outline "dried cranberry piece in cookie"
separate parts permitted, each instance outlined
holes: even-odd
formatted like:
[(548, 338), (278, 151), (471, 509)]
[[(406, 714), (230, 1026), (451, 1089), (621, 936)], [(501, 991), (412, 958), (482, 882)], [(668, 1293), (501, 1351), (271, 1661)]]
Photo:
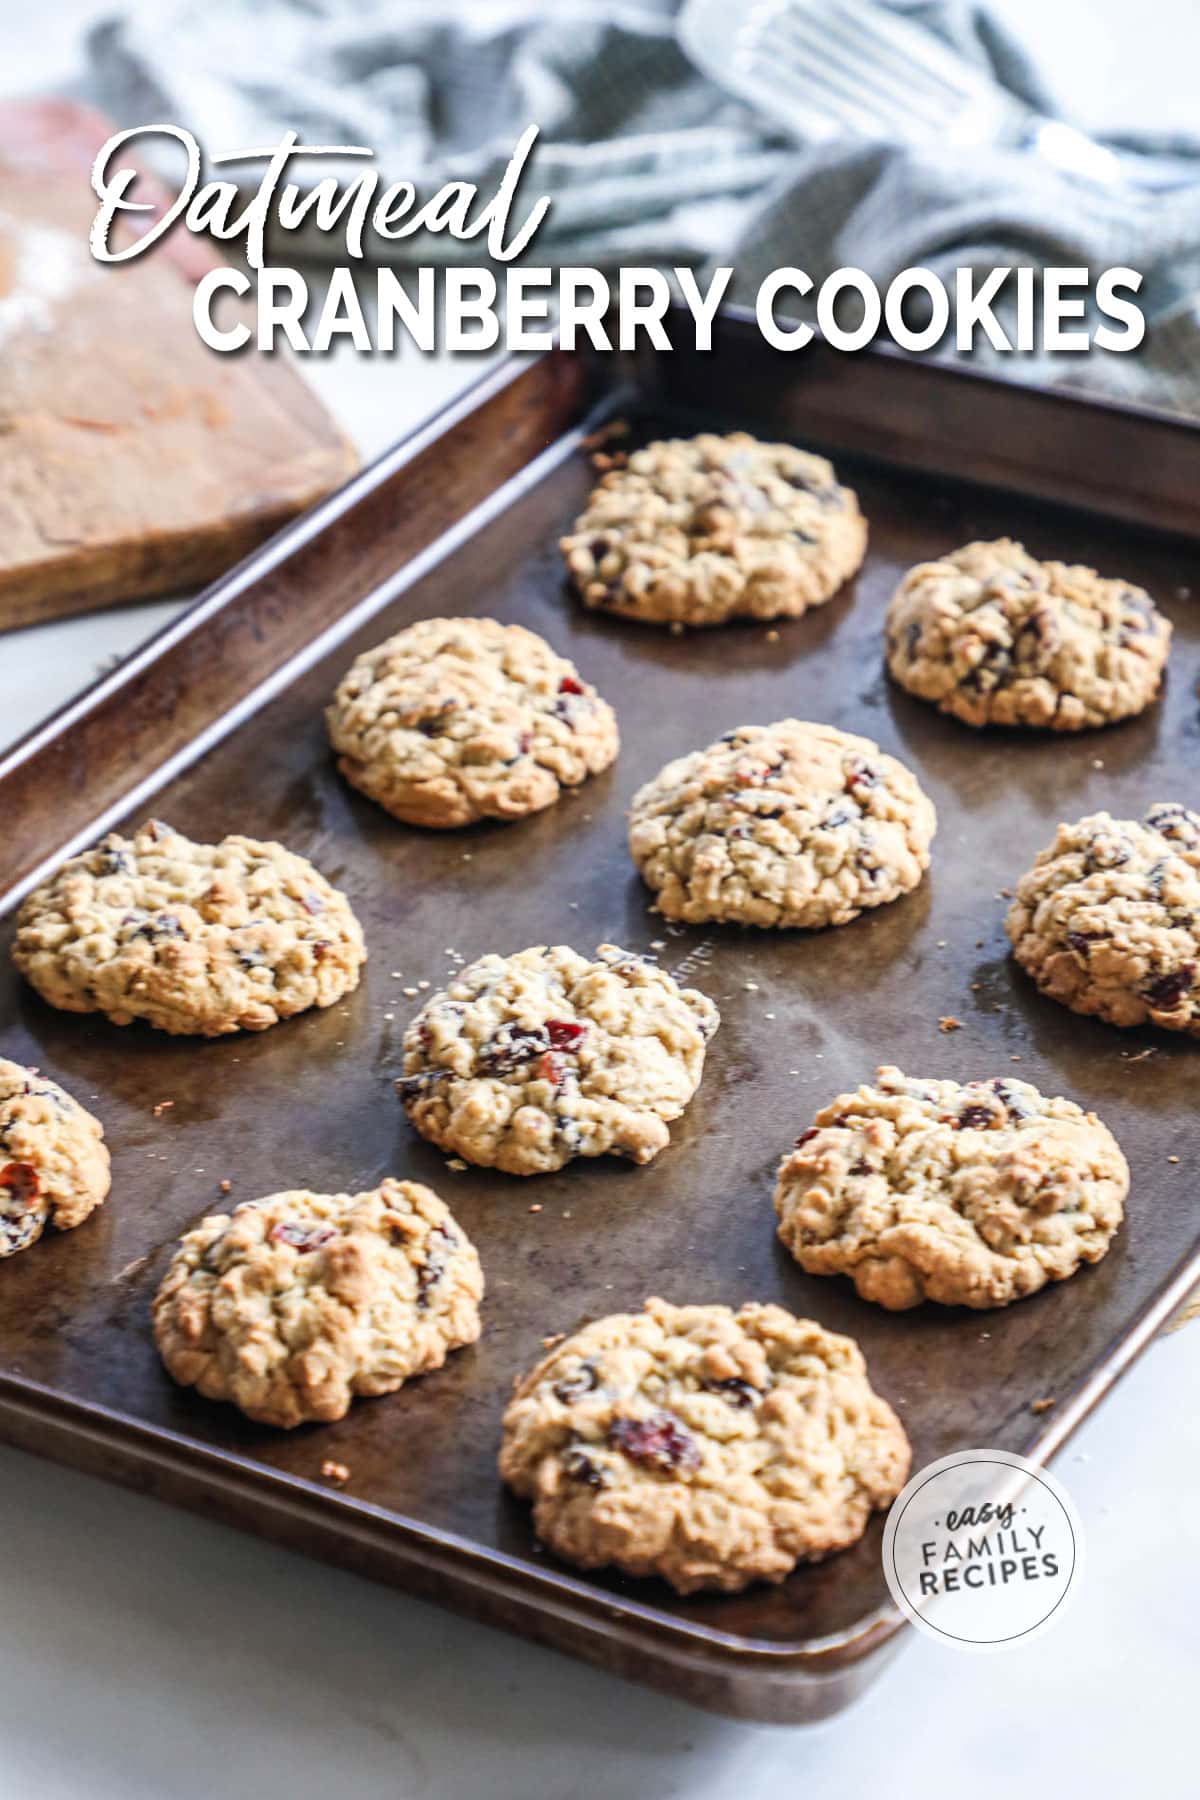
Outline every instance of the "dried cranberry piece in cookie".
[(580, 1363), (572, 1374), (563, 1375), (553, 1386), (553, 1394), (564, 1404), (572, 1404), (598, 1388), (600, 1384), (600, 1378), (594, 1362), (588, 1360)]
[(28, 1247), (38, 1239), (49, 1217), (49, 1202), (41, 1192), (40, 1180), (36, 1168), (30, 1163), (11, 1162), (0, 1169), (0, 1259)]
[(498, 1075), (508, 1073), (545, 1052), (549, 1044), (548, 1032), (542, 1027), (530, 1028), (504, 1024), (477, 1052), (476, 1065), (479, 1071)]
[(845, 787), (853, 795), (873, 789), (879, 785), (880, 777), (878, 770), (861, 756), (853, 755), (844, 760)]
[(976, 1128), (981, 1129), (991, 1129), (999, 1126), (1002, 1122), (1002, 1116), (990, 1106), (976, 1103), (964, 1106), (954, 1121), (958, 1129)]
[(137, 911), (127, 914), (122, 920), (122, 927), (133, 926), (129, 934), (131, 940), (144, 939), (153, 944), (165, 939), (179, 939), (185, 936), (180, 921), (174, 914), (160, 913), (144, 918)]
[(733, 1405), (740, 1409), (750, 1409), (763, 1397), (761, 1391), (739, 1376), (707, 1380), (704, 1384), (706, 1389), (719, 1393)]
[(992, 1088), (1005, 1107), (1010, 1119), (1021, 1121), (1037, 1116), (1037, 1110), (1028, 1104), (1024, 1098), (1018, 1095), (1004, 1078), (995, 1078), (992, 1083)]
[(673, 1415), (661, 1409), (644, 1419), (618, 1418), (611, 1426), (609, 1436), (611, 1444), (635, 1462), (657, 1468), (668, 1473), (691, 1473), (700, 1466), (701, 1452), (696, 1441)]
[(575, 1022), (552, 1020), (545, 1025), (551, 1049), (563, 1051), (573, 1051), (578, 1049), (586, 1032), (586, 1026)]
[(1200, 847), (1200, 815), (1178, 803), (1158, 803), (1150, 808), (1145, 815), (1145, 826), (1170, 840), (1178, 842), (1190, 848)]
[(545, 1081), (555, 1088), (562, 1086), (567, 1074), (565, 1057), (556, 1051), (546, 1051), (539, 1058), (535, 1065), (535, 1074), (537, 1078)]
[(595, 1489), (602, 1489), (608, 1484), (603, 1471), (587, 1453), (581, 1445), (571, 1445), (565, 1451), (563, 1457), (563, 1469), (567, 1477)]
[(116, 874), (129, 875), (135, 873), (135, 866), (132, 860), (118, 840), (105, 840), (97, 852), (98, 873), (103, 876)]
[(322, 1247), (337, 1236), (337, 1232), (330, 1226), (313, 1223), (305, 1225), (297, 1221), (283, 1221), (274, 1226), (270, 1234), (272, 1241), (287, 1244), (301, 1254), (311, 1253)]
[(417, 1306), (423, 1310), (429, 1303), (430, 1291), (441, 1280), (446, 1268), (445, 1251), (458, 1247), (458, 1237), (444, 1225), (435, 1225), (428, 1234), (425, 1260), (417, 1272)]
[(1194, 985), (1197, 965), (1189, 963), (1157, 977), (1142, 990), (1153, 1009), (1157, 1011), (1170, 1012), (1179, 1007)]

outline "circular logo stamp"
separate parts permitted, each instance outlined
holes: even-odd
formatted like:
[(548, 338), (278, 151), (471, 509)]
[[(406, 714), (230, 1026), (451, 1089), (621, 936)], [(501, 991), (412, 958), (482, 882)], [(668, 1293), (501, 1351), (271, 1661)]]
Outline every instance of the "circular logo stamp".
[(1079, 1517), (1067, 1493), (1052, 1476), (1026, 1459), (1006, 1451), (973, 1448), (935, 1461), (914, 1475), (893, 1504), (885, 1525), (883, 1555), (885, 1575), (894, 1601), (920, 1630), (949, 1646), (968, 1651), (1002, 1650), (1025, 1644), (1057, 1620), (1082, 1571), (1083, 1536)]

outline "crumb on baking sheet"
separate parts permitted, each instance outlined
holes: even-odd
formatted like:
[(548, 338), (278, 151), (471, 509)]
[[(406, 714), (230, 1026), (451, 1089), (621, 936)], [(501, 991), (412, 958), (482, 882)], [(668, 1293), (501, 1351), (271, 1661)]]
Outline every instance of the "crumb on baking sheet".
[(154, 1105), (153, 1110), (154, 1117), (161, 1117), (164, 1112), (174, 1107), (175, 1103), (172, 1099), (164, 1099)]
[(455, 1157), (447, 1160), (446, 1168), (455, 1172), (465, 1172), (468, 1166), (466, 1162), (460, 1158)]
[(962, 1021), (951, 1014), (938, 1018), (938, 1030), (943, 1033), (950, 1033), (962, 1029)]
[(345, 1485), (349, 1481), (351, 1472), (348, 1466), (341, 1462), (330, 1459), (326, 1459), (321, 1462), (320, 1471), (322, 1478), (340, 1487)]
[(543, 1348), (549, 1349), (564, 1341), (565, 1337), (565, 1333), (560, 1332), (544, 1336), (541, 1340)]
[(1057, 1402), (1054, 1397), (1047, 1396), (1030, 1401), (1030, 1411), (1035, 1414), (1042, 1414), (1053, 1408)]
[(232, 1183), (230, 1179), (224, 1178), (219, 1183), (219, 1191), (223, 1194), (229, 1194), (232, 1190)]

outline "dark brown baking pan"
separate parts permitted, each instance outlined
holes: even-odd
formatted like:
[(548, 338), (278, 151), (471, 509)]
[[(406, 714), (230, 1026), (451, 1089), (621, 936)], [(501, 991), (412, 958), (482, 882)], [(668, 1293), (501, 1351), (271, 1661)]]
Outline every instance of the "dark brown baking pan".
[[(157, 813), (199, 839), (236, 831), (286, 841), (347, 891), (366, 928), (372, 956), (361, 990), (342, 1005), (253, 1036), (197, 1043), (51, 1011), (1, 965), (0, 1050), (57, 1076), (102, 1116), (115, 1154), (112, 1201), (84, 1229), (48, 1240), (0, 1268), (0, 1437), (466, 1610), (717, 1710), (768, 1720), (816, 1719), (846, 1704), (900, 1641), (881, 1573), (879, 1520), (856, 1549), (739, 1596), (678, 1598), (663, 1585), (576, 1575), (536, 1547), (525, 1508), (500, 1491), (494, 1472), (500, 1414), (513, 1377), (539, 1354), (543, 1337), (658, 1292), (676, 1301), (774, 1300), (861, 1340), (875, 1381), (907, 1422), (918, 1466), (959, 1447), (996, 1446), (1049, 1458), (1200, 1276), (1200, 1232), (1189, 1147), (1197, 1047), (1161, 1033), (1121, 1033), (1045, 1002), (1006, 957), (1003, 894), (1065, 818), (1195, 795), (1199, 622), (1189, 600), (1200, 533), (1200, 438), (1182, 423), (1024, 390), (890, 355), (774, 354), (742, 318), (725, 319), (711, 355), (679, 348), (638, 362), (558, 353), (499, 373), (248, 560), (147, 647), (0, 764), (7, 858), (2, 930), (36, 874), (107, 827)], [(775, 1162), (822, 1102), (883, 1063), (964, 1078), (1014, 1073), (1094, 1107), (1119, 1135), (1134, 1172), (1127, 1222), (1106, 1260), (1067, 1283), (993, 1315), (930, 1307), (893, 1317), (858, 1300), (846, 1282), (809, 1278), (777, 1247), (770, 1199)], [(488, 1277), (484, 1338), (439, 1372), (328, 1427), (272, 1433), (169, 1383), (151, 1346), (147, 1307), (174, 1238), (206, 1211), (286, 1187), (367, 1188), (388, 1171), (429, 1181), (445, 1194), (480, 1248)], [(451, 958), (563, 940), (587, 951), (606, 939), (647, 951), (717, 998), (724, 1014), (699, 1094), (653, 1165), (583, 1164), (532, 1182), (447, 1165), (409, 1129), (392, 1091), (413, 986), (442, 983)], [(872, 737), (916, 767), (941, 814), (932, 870), (917, 893), (841, 929), (817, 934), (669, 931), (650, 910), (624, 849), (624, 812), (634, 788), (669, 758), (739, 724), (789, 715), (827, 721)], [(565, 591), (556, 543), (595, 478), (581, 440), (602, 418), (619, 416), (640, 436), (734, 424), (830, 449), (859, 490), (873, 536), (863, 573), (834, 601), (802, 621), (677, 635), (584, 613)], [(325, 742), (321, 708), (351, 655), (414, 618), (486, 613), (531, 625), (573, 658), (620, 710), (624, 749), (615, 768), (544, 814), (515, 825), (438, 836), (400, 827), (339, 782)], [(903, 568), (971, 537), (999, 535), (1145, 583), (1176, 622), (1165, 698), (1138, 721), (1074, 738), (975, 734), (888, 686), (881, 664), (881, 613)], [(321, 1482), (326, 1458), (349, 1467), (344, 1491)]]

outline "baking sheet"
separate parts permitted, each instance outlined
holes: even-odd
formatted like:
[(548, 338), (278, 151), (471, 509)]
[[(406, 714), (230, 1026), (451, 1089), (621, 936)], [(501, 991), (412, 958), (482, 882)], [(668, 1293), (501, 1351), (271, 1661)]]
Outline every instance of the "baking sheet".
[[(1200, 1247), (1187, 1138), (1194, 1103), (1193, 1044), (1156, 1032), (1120, 1033), (1044, 1001), (1006, 956), (1003, 895), (1064, 819), (1101, 808), (1138, 817), (1152, 801), (1192, 797), (1200, 722), (1193, 688), (1199, 643), (1191, 546), (1048, 505), (840, 455), (872, 527), (867, 565), (835, 601), (801, 621), (675, 635), (584, 612), (566, 592), (556, 543), (596, 478), (585, 454), (574, 450), (412, 586), (132, 814), (129, 825), (151, 811), (197, 839), (236, 831), (286, 842), (347, 891), (372, 953), (361, 989), (344, 1003), (257, 1035), (204, 1044), (51, 1011), (0, 964), (0, 1053), (41, 1066), (101, 1115), (115, 1156), (112, 1201), (81, 1231), (50, 1239), (0, 1270), (0, 1396), (40, 1390), (118, 1420), (206, 1469), (318, 1485), (326, 1457), (349, 1466), (349, 1486), (319, 1502), (347, 1531), (459, 1546), (479, 1581), (525, 1582), (534, 1612), (590, 1596), (658, 1651), (629, 1671), (662, 1681), (690, 1658), (715, 1655), (754, 1666), (833, 1643), (836, 1661), (876, 1647), (888, 1632), (878, 1519), (857, 1548), (745, 1595), (676, 1597), (665, 1585), (564, 1571), (533, 1540), (527, 1508), (500, 1490), (493, 1465), (509, 1383), (540, 1354), (542, 1337), (659, 1293), (675, 1301), (773, 1300), (860, 1339), (876, 1386), (900, 1411), (918, 1466), (953, 1449), (981, 1445), (1028, 1451), (1054, 1440), (1113, 1370), (1115, 1348)], [(1127, 1223), (1103, 1263), (1036, 1297), (991, 1315), (931, 1307), (893, 1317), (857, 1299), (848, 1282), (806, 1276), (776, 1242), (771, 1196), (775, 1163), (823, 1102), (888, 1060), (913, 1075), (1018, 1076), (1094, 1108), (1117, 1133), (1133, 1171)], [(280, 1435), (172, 1386), (148, 1332), (148, 1304), (177, 1235), (206, 1212), (290, 1186), (357, 1190), (391, 1172), (436, 1186), (479, 1246), (488, 1282), (482, 1341), (396, 1396), (357, 1404), (344, 1422)], [(448, 1164), (409, 1128), (393, 1091), (407, 1018), (464, 958), (545, 941), (660, 949), (663, 965), (716, 998), (723, 1014), (698, 1095), (654, 1164), (584, 1163), (533, 1181)], [(793, 715), (868, 735), (913, 766), (940, 811), (931, 872), (916, 894), (832, 932), (779, 934), (669, 928), (652, 912), (625, 850), (624, 811), (635, 788), (669, 759), (737, 725)], [(618, 709), (624, 745), (616, 766), (544, 814), (517, 824), (435, 836), (394, 823), (339, 781), (323, 734), (322, 707), (354, 654), (415, 617), (485, 614), (531, 626), (574, 660)], [(1086, 562), (1147, 586), (1177, 626), (1165, 699), (1138, 721), (1074, 738), (973, 732), (894, 689), (882, 672), (881, 627), (888, 595), (908, 565), (970, 539), (1009, 533), (1039, 554)], [(641, 406), (637, 437), (705, 424), (755, 426), (754, 412), (704, 415), (695, 393), (685, 414)], [(350, 557), (341, 572), (347, 607), (369, 586)]]

